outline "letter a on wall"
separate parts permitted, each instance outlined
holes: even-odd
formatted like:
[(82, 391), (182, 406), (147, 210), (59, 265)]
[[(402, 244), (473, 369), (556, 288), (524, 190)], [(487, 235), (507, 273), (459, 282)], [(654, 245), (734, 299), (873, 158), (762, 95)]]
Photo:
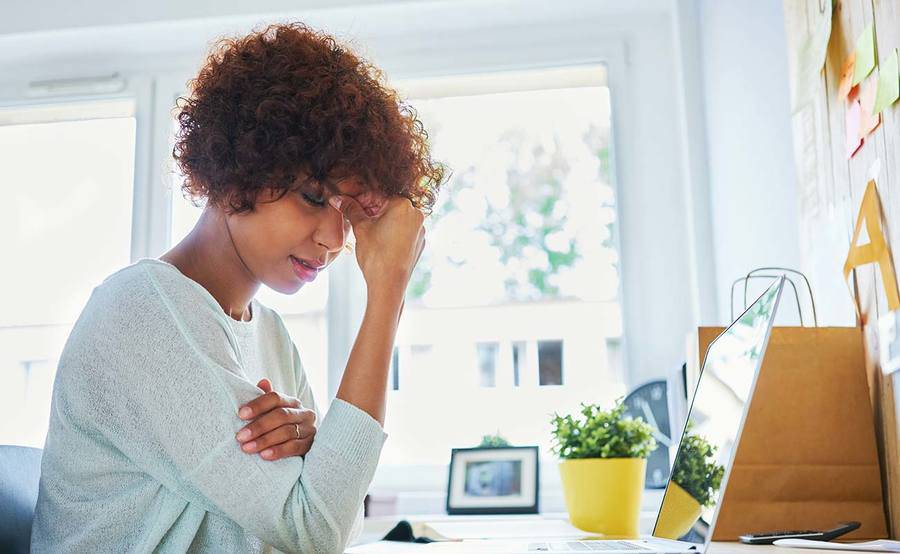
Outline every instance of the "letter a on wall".
[[(882, 208), (874, 180), (870, 180), (868, 184), (862, 200), (848, 255), (843, 270), (845, 281), (849, 278), (851, 271), (859, 266), (875, 263), (879, 266), (890, 310), (900, 309), (900, 297), (891, 252), (884, 234), (884, 227), (882, 223)], [(864, 224), (869, 241), (867, 244), (858, 244)]]

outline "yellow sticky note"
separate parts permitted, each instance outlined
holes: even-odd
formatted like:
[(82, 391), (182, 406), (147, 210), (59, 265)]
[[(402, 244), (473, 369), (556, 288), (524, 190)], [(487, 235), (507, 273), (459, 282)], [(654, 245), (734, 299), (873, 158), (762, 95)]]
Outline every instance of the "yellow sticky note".
[[(898, 288), (895, 271), (891, 254), (884, 232), (882, 221), (882, 209), (874, 179), (870, 180), (864, 193), (850, 247), (843, 269), (845, 282), (854, 268), (871, 263), (878, 263), (890, 310), (900, 309), (900, 292)], [(869, 243), (861, 245), (857, 244), (864, 224)]]
[(898, 52), (896, 48), (879, 64), (879, 71), (878, 88), (873, 109), (874, 114), (880, 113), (883, 109), (892, 104), (900, 97), (900, 71), (898, 71)]
[(852, 85), (854, 86), (861, 82), (872, 70), (875, 66), (876, 54), (874, 30), (873, 24), (869, 24), (858, 38), (856, 43), (855, 58), (855, 64)]

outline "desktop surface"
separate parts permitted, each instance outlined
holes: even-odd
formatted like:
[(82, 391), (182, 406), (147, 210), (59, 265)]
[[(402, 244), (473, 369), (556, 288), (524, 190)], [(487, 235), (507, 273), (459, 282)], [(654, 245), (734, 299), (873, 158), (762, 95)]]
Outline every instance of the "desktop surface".
[[(401, 520), (410, 521), (415, 535), (419, 536), (429, 522), (471, 522), (476, 525), (492, 522), (520, 522), (528, 529), (528, 524), (537, 521), (568, 521), (566, 513), (545, 513), (533, 515), (460, 516), (449, 516), (445, 514), (398, 516), (383, 516), (366, 518), (363, 533), (349, 552), (361, 554), (365, 552), (377, 553), (384, 552), (441, 552), (452, 553), (454, 542), (421, 544), (413, 543), (377, 543), (381, 538)], [(779, 547), (768, 545), (748, 545), (738, 542), (724, 542), (712, 541), (706, 554), (813, 554), (812, 550)], [(641, 533), (649, 535), (657, 514), (648, 512), (641, 515)], [(363, 549), (364, 545), (371, 545), (371, 550)]]

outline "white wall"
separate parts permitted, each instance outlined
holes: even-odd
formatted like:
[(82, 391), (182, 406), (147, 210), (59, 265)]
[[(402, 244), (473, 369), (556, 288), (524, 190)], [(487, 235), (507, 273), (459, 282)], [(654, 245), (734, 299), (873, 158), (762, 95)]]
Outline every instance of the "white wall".
[[(713, 234), (718, 322), (725, 323), (729, 318), (729, 293), (732, 282), (752, 268), (767, 265), (800, 268), (798, 204), (791, 129), (787, 51), (782, 0), (700, 0), (697, 4), (699, 28), (685, 31), (699, 31), (701, 54), (703, 116), (706, 133), (710, 205)], [(796, 310), (794, 301), (786, 298), (779, 323), (786, 324), (797, 319), (785, 317)]]

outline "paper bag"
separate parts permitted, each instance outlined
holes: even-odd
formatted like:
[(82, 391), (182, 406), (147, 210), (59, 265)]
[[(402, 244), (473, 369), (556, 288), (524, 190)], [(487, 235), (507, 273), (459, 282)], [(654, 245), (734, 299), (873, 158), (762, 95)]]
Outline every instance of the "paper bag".
[[(740, 534), (781, 530), (828, 529), (843, 521), (860, 521), (861, 527), (843, 539), (873, 539), (887, 537), (886, 518), (873, 415), (865, 367), (862, 329), (856, 328), (821, 327), (773, 327), (715, 526), (713, 540), (736, 540)], [(702, 359), (710, 343), (724, 328), (700, 327), (688, 357), (696, 365), (687, 374), (696, 377), (700, 371), (696, 361)], [(693, 390), (696, 379), (687, 388)]]

